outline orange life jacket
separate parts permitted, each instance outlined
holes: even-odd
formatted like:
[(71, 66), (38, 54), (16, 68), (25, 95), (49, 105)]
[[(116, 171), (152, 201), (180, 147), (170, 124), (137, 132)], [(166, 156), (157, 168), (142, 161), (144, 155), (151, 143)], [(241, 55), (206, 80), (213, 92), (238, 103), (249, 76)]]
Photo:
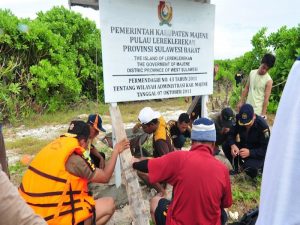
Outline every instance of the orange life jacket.
[(70, 174), (65, 168), (65, 164), (70, 155), (75, 151), (78, 154), (83, 154), (84, 149), (80, 147), (77, 139), (69, 137), (60, 137), (46, 146), (39, 152), (31, 163), (23, 178), (22, 182), (19, 188), (19, 192), (28, 204), (32, 207), (34, 211), (45, 219), (49, 225), (75, 225), (91, 217), (94, 211), (95, 203), (93, 197), (88, 194), (87, 180)]

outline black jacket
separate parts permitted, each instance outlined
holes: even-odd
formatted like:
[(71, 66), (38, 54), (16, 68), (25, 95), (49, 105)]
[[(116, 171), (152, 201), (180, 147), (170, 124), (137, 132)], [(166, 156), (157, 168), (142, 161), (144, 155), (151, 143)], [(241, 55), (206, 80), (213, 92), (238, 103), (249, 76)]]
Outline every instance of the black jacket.
[[(268, 144), (270, 135), (270, 130), (268, 125), (265, 120), (261, 117), (257, 115), (255, 120), (254, 123), (247, 133), (247, 131), (244, 126), (240, 126), (237, 121), (235, 126), (231, 129), (228, 136), (228, 140), (229, 146), (235, 144), (240, 148), (247, 148), (250, 150), (250, 154), (249, 158), (260, 159), (264, 159), (265, 157)], [(240, 141), (241, 142), (236, 142), (236, 138), (239, 133)]]

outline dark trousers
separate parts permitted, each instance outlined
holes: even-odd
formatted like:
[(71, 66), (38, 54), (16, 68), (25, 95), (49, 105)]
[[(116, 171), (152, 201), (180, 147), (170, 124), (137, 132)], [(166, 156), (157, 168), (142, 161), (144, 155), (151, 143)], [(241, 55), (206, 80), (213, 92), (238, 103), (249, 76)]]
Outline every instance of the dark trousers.
[(227, 214), (223, 208), (221, 208), (221, 225), (225, 225), (228, 220), (228, 218)]
[[(156, 225), (165, 225), (166, 223), (166, 219), (169, 203), (170, 205), (171, 201), (164, 198), (163, 198), (161, 199), (160, 199), (154, 213)], [(221, 208), (221, 225), (225, 225), (228, 219), (227, 214), (223, 208)]]
[[(231, 154), (231, 148), (226, 141), (222, 146), (223, 151), (227, 159), (229, 160), (233, 167), (235, 171), (235, 172), (239, 172), (239, 166), (241, 166), (242, 170), (249, 176), (253, 178), (257, 176), (258, 172), (258, 171), (263, 169), (264, 161), (263, 159), (245, 158), (243, 159), (239, 156), (233, 158)], [(239, 148), (241, 147), (237, 145)]]
[[(200, 97), (196, 105), (191, 114), (190, 119), (193, 121), (197, 119), (199, 117), (201, 117), (202, 105), (202, 97)], [(194, 98), (195, 97), (192, 97), (192, 101)]]

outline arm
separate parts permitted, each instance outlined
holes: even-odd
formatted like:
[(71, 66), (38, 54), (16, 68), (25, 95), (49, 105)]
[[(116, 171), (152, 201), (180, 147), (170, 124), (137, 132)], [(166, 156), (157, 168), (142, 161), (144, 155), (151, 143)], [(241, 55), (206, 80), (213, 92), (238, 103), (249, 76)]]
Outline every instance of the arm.
[(124, 140), (116, 144), (114, 148), (110, 159), (104, 169), (101, 169), (97, 168), (92, 179), (91, 180), (92, 182), (101, 183), (107, 183), (110, 179), (114, 170), (118, 155), (124, 150), (129, 148), (129, 142), (128, 140)]
[(231, 127), (228, 133), (227, 132), (228, 136), (227, 140), (229, 145), (230, 146), (235, 145), (236, 143), (237, 129), (237, 125), (236, 125), (232, 127)]
[(264, 99), (261, 115), (264, 116), (265, 116), (267, 111), (267, 107), (269, 102), (269, 98), (271, 94), (272, 86), (273, 82), (274, 81), (270, 80), (266, 83), (265, 92)]
[(133, 128), (132, 127), (132, 132), (135, 133), (137, 133), (140, 128), (141, 128), (142, 124), (138, 122), (138, 124), (137, 122)]
[(229, 175), (227, 168), (224, 173), (225, 175), (226, 182), (225, 184), (224, 191), (221, 204), (221, 208), (229, 208), (232, 204), (232, 198), (231, 187)]
[(191, 137), (191, 128), (192, 127), (188, 126), (187, 131), (187, 137), (191, 138), (189, 137)]
[(169, 147), (165, 140), (160, 139), (154, 142), (154, 148), (156, 149), (154, 149), (158, 154), (160, 156), (167, 155), (165, 154), (169, 153), (170, 149), (169, 151)]
[(260, 141), (259, 139), (260, 145), (260, 147), (256, 148), (249, 149), (250, 153), (250, 158), (259, 159), (264, 159), (266, 154), (267, 149), (270, 135), (270, 131), (268, 127), (267, 128), (263, 130), (260, 136)]
[(221, 145), (225, 140), (225, 139), (222, 132), (222, 128), (216, 117), (214, 120), (213, 118), (214, 124), (215, 122), (216, 138), (216, 145)]
[(242, 93), (241, 98), (237, 106), (237, 111), (239, 111), (241, 107), (245, 102), (248, 95), (250, 83), (250, 78), (248, 78), (248, 80)]
[(95, 147), (95, 146), (92, 145), (91, 148), (91, 154), (92, 154), (97, 157), (100, 161), (99, 166), (100, 168), (104, 168), (105, 164), (105, 160)]
[(149, 161), (147, 158), (146, 160), (142, 160), (137, 162), (135, 162), (132, 164), (133, 168), (134, 169), (144, 173), (148, 173), (149, 172), (148, 167), (148, 161)]
[(237, 130), (237, 125), (234, 126), (229, 130), (228, 135), (228, 143), (231, 148), (231, 154), (234, 158), (235, 157), (239, 154), (239, 149), (236, 144), (236, 138), (238, 133)]

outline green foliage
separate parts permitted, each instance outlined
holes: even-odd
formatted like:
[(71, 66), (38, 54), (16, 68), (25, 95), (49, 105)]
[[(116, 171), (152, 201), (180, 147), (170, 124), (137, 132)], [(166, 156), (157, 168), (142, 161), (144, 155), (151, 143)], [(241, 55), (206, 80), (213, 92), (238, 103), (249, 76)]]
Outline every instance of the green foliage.
[(251, 42), (253, 46), (252, 54), (254, 58), (253, 59), (254, 63), (256, 63), (258, 67), (260, 62), (260, 61), (263, 55), (267, 52), (268, 52), (268, 43), (266, 34), (267, 28), (264, 27), (255, 34), (252, 39)]
[(216, 76), (216, 80), (221, 82), (225, 80), (227, 80), (233, 82), (234, 82), (234, 77), (236, 68), (232, 67), (231, 60), (216, 60), (216, 62), (215, 63), (219, 65), (219, 70)]
[(11, 175), (18, 174), (23, 174), (27, 168), (28, 167), (24, 165), (20, 162), (16, 162), (15, 164), (9, 166), (9, 171)]
[[(1, 64), (0, 69), (0, 106), (2, 115), (4, 120), (14, 121), (28, 116), (33, 112), (41, 113), (45, 111), (54, 112), (78, 101), (85, 96), (92, 100), (97, 99), (96, 77), (102, 74), (102, 68), (101, 57), (97, 57), (97, 62), (95, 61), (96, 55), (101, 56), (100, 40), (100, 33), (95, 24), (87, 19), (82, 18), (80, 14), (75, 13), (62, 7), (54, 7), (53, 9), (45, 13), (40, 12), (35, 20), (24, 19), (20, 19), (15, 16), (8, 10), (0, 10), (0, 60)], [(102, 75), (99, 79), (99, 91), (103, 91), (103, 84)], [(99, 98), (104, 96), (100, 93)]]
[(279, 102), (277, 102), (271, 99), (268, 106), (267, 110), (271, 113), (276, 113), (278, 106)]
[(232, 109), (235, 109), (240, 99), (242, 91), (242, 85), (240, 85), (237, 87), (235, 86), (232, 91), (231, 93), (231, 97), (230, 98), (229, 103)]
[(233, 177), (231, 182), (232, 186), (232, 193), (234, 205), (232, 206), (230, 210), (233, 211), (238, 211), (240, 215), (241, 215), (250, 209), (258, 206), (259, 204), (260, 195), (261, 187), (261, 182), (262, 178), (263, 177), (259, 176), (253, 179), (249, 177), (244, 173), (242, 173)]
[(14, 164), (10, 165), (9, 166), (10, 180), (15, 186), (19, 186), (21, 182), (23, 176), (28, 167), (24, 165), (19, 161)]
[(272, 111), (276, 110), (280, 99), (281, 95), (283, 89), (289, 72), (294, 62), (296, 57), (300, 55), (300, 23), (297, 27), (291, 28), (289, 29), (285, 26), (281, 28), (276, 32), (271, 34), (268, 39), (269, 45), (273, 46), (274, 50), (276, 54), (276, 63), (274, 67), (271, 72), (273, 80), (273, 86), (270, 104), (267, 109)]

